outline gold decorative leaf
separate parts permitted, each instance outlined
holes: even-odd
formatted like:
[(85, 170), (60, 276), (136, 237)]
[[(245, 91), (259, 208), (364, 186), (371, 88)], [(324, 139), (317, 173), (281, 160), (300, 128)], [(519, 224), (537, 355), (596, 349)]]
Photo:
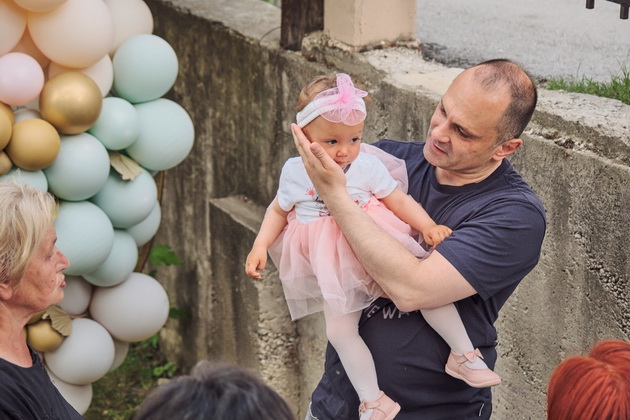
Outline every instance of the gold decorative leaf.
[(109, 151), (109, 157), (111, 166), (120, 174), (123, 180), (133, 180), (142, 173), (142, 169), (140, 165), (132, 159), (118, 152), (113, 151)]
[(47, 308), (42, 316), (42, 319), (50, 319), (52, 328), (64, 336), (68, 336), (72, 331), (72, 319), (61, 307), (57, 306), (52, 306)]

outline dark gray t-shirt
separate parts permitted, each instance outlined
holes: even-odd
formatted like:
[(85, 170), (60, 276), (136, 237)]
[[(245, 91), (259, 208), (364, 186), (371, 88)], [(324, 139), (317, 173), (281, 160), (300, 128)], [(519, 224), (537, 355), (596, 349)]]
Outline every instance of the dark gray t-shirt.
[(81, 415), (65, 400), (51, 381), (40, 358), (33, 350), (29, 348), (33, 361), (33, 366), (29, 368), (23, 368), (0, 358), (0, 419), (25, 420), (71, 420), (82, 419)]
[[(435, 177), (434, 168), (424, 158), (422, 150), (424, 143), (383, 140), (374, 145), (406, 161), (409, 180), (409, 194), (420, 202), (436, 223), (451, 227), (454, 233), (436, 248), (473, 286), (477, 294), (455, 303), (474, 346), (480, 349), (488, 365), (493, 369), (496, 359), (497, 334), (493, 325), (500, 309), (526, 274), (537, 264), (546, 227), (545, 213), (542, 203), (507, 160), (488, 178), (479, 183), (458, 187), (439, 185)], [(444, 368), (450, 349), (440, 336), (427, 324), (419, 311), (404, 313), (398, 310), (391, 301), (381, 298), (363, 312), (360, 323), (360, 333), (370, 349), (375, 361), (380, 388), (403, 407), (396, 420), (417, 420), (489, 419), (492, 411), (491, 390), (473, 388), (445, 373)], [(312, 397), (312, 412), (320, 420), (358, 419), (358, 399), (333, 348), (329, 344), (326, 354), (325, 372)]]

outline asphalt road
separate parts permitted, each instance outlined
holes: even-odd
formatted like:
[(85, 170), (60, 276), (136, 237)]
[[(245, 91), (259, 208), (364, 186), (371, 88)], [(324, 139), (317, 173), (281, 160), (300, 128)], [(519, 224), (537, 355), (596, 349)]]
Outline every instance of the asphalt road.
[(598, 81), (610, 80), (611, 75), (621, 75), (624, 69), (630, 72), (630, 20), (619, 19), (619, 4), (603, 0), (595, 0), (595, 9), (586, 9), (586, 0), (417, 0), (417, 32), (425, 58), (430, 58), (447, 65), (465, 67), (486, 59), (502, 57), (513, 59), (520, 63), (537, 78), (544, 79), (551, 77), (586, 77)]

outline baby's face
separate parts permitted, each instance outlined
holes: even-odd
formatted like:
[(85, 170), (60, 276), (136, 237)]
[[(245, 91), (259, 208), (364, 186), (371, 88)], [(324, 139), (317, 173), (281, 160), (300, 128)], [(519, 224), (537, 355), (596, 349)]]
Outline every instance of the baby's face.
[(357, 157), (359, 153), (364, 121), (354, 126), (349, 126), (342, 123), (336, 123), (330, 122), (320, 116), (304, 127), (303, 131), (307, 137), (311, 142), (320, 144), (329, 156), (340, 166), (344, 168), (354, 161)]

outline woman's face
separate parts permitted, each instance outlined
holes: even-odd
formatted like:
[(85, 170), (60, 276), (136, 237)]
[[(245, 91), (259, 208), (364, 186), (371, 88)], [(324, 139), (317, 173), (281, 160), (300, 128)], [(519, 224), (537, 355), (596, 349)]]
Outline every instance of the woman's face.
[(11, 300), (15, 303), (31, 310), (35, 313), (53, 305), (60, 303), (64, 296), (63, 289), (66, 285), (62, 271), (69, 266), (69, 261), (60, 250), (56, 248), (55, 243), (57, 238), (55, 229), (52, 226), (49, 231), (43, 238), (30, 262), (24, 275)]

